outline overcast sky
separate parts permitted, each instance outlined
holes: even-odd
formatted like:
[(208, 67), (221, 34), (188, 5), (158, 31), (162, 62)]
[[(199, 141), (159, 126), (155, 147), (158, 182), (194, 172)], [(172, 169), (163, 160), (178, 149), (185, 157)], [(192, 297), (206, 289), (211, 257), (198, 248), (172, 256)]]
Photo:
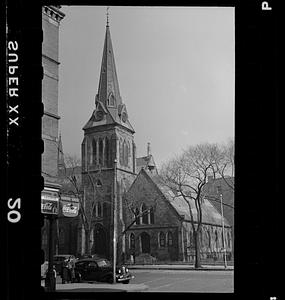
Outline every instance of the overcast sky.
[[(137, 156), (146, 156), (147, 142), (151, 142), (151, 151), (158, 166), (163, 162), (179, 153), (188, 146), (204, 142), (225, 142), (234, 136), (234, 54), (234, 8), (212, 7), (109, 7), (109, 22), (121, 97), (127, 108), (130, 121), (135, 130), (135, 142), (137, 146)], [(74, 6), (62, 6), (62, 10), (66, 15), (60, 24), (59, 69), (59, 101), (60, 129), (64, 153), (80, 155), (81, 143), (83, 139), (83, 127), (89, 119), (94, 109), (94, 102), (98, 87), (106, 24), (106, 7)]]

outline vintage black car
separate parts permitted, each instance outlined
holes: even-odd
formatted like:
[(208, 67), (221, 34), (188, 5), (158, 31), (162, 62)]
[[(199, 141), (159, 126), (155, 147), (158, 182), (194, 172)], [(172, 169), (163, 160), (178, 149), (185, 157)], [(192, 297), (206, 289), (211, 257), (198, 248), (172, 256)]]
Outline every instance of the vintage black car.
[[(75, 264), (75, 277), (77, 282), (88, 281), (97, 281), (113, 283), (113, 267), (111, 263), (107, 259), (99, 258), (86, 258), (78, 260)], [(126, 266), (120, 266), (116, 268), (116, 281), (126, 284), (130, 283), (130, 279), (135, 278), (130, 273)]]

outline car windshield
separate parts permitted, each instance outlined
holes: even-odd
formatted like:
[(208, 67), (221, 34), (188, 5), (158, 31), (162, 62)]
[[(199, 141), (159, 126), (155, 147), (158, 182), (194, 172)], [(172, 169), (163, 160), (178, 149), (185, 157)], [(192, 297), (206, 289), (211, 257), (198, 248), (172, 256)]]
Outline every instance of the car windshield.
[(98, 266), (101, 267), (110, 266), (110, 262), (109, 262), (105, 260), (99, 260), (101, 261), (97, 261)]

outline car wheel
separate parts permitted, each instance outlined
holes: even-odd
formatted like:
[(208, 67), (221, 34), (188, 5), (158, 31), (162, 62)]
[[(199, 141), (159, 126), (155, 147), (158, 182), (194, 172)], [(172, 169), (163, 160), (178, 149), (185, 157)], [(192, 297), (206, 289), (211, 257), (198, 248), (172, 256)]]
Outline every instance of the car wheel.
[(129, 284), (130, 280), (125, 280), (127, 281), (122, 281), (123, 284)]

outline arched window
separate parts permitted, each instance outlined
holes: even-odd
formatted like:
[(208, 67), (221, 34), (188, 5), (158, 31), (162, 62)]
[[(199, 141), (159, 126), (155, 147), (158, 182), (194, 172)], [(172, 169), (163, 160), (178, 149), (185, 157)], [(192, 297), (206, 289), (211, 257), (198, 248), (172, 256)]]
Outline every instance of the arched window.
[(113, 94), (111, 93), (110, 92), (108, 99), (108, 103), (107, 101), (108, 105), (109, 106), (114, 107), (115, 105), (115, 98)]
[(130, 249), (133, 250), (135, 249), (135, 236), (132, 232), (130, 235), (130, 242), (129, 246), (130, 244)]
[(104, 165), (108, 167), (109, 167), (110, 163), (109, 164), (110, 158), (109, 152), (110, 150), (109, 151), (110, 145), (109, 140), (107, 137), (105, 140), (105, 161)]
[(140, 220), (139, 213), (140, 215), (139, 210), (137, 207), (135, 210), (135, 217), (136, 221), (135, 219), (135, 224), (138, 225), (140, 224)]
[(168, 246), (170, 246), (170, 248), (173, 244), (173, 237), (172, 232), (169, 231), (167, 235), (168, 239)]
[(218, 234), (216, 229), (215, 232), (215, 238), (216, 248), (218, 248), (219, 247)]
[(165, 234), (162, 232), (160, 232), (159, 235), (159, 243), (160, 247), (165, 247)]
[(105, 201), (103, 204), (103, 217), (107, 217), (108, 213), (108, 205)]
[(101, 217), (102, 215), (102, 209), (101, 204), (102, 203), (98, 202), (98, 217)]
[(150, 224), (154, 224), (154, 210), (152, 206), (149, 211), (150, 217)]
[(147, 206), (143, 203), (141, 207), (142, 221), (143, 224), (148, 224), (148, 213)]
[(92, 141), (92, 155), (91, 153), (92, 160), (92, 164), (95, 165), (96, 165), (97, 161), (97, 148), (96, 141), (94, 138)]
[(128, 142), (127, 145), (127, 165), (129, 166), (130, 165), (131, 155), (131, 151), (130, 142)]
[(103, 141), (101, 138), (99, 141), (99, 164), (102, 165), (103, 165)]
[(119, 159), (120, 165), (123, 165), (123, 148), (122, 141), (120, 138), (119, 145)]
[(208, 237), (208, 246), (210, 250), (211, 248), (211, 237), (210, 230), (207, 231)]
[(123, 152), (122, 155), (122, 165), (126, 166), (127, 164), (128, 156), (127, 149), (127, 145), (125, 139), (123, 142), (122, 149), (123, 147), (122, 152)]
[(231, 242), (231, 235), (229, 231), (227, 233), (227, 240), (228, 248), (230, 248)]

